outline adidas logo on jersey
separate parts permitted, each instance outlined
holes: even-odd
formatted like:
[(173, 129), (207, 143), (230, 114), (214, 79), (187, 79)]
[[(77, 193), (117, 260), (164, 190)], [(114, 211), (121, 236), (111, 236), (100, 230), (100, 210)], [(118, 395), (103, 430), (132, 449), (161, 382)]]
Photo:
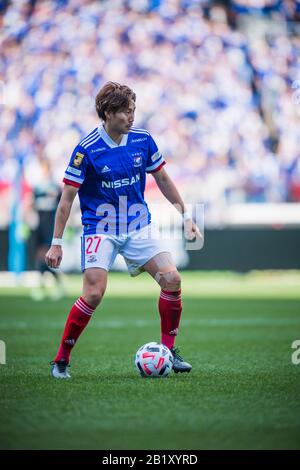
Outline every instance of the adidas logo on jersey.
[(111, 170), (106, 164), (101, 171), (101, 173), (103, 173), (111, 171)]

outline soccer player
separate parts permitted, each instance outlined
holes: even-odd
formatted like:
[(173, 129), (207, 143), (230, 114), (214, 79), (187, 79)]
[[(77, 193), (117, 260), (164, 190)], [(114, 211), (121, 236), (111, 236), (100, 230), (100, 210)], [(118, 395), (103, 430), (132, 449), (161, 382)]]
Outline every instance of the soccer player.
[(51, 273), (55, 280), (55, 289), (51, 297), (53, 300), (57, 300), (64, 295), (64, 291), (61, 274), (49, 268), (45, 262), (45, 256), (52, 238), (56, 210), (61, 194), (61, 187), (55, 182), (51, 172), (51, 168), (49, 162), (45, 159), (41, 161), (41, 177), (39, 183), (35, 185), (32, 189), (33, 206), (38, 216), (38, 223), (36, 233), (36, 267), (39, 274), (39, 285), (38, 289), (32, 291), (32, 298), (35, 300), (43, 300), (46, 294), (44, 275), (47, 271)]
[(65, 173), (63, 193), (56, 213), (54, 235), (51, 246), (45, 257), (46, 262), (50, 268), (58, 268), (62, 258), (62, 239), (65, 226), (68, 219), (73, 201), (78, 191), (81, 208), (83, 229), (82, 250), (83, 291), (81, 297), (77, 299), (68, 316), (58, 351), (52, 363), (51, 373), (54, 378), (69, 378), (68, 366), (72, 349), (100, 302), (105, 292), (107, 281), (107, 275), (118, 253), (124, 257), (131, 275), (134, 276), (146, 270), (157, 282), (161, 288), (158, 306), (161, 320), (161, 342), (171, 350), (174, 361), (173, 368), (175, 372), (190, 372), (192, 366), (181, 357), (174, 345), (179, 326), (182, 308), (181, 301), (181, 279), (170, 253), (163, 250), (157, 237), (152, 230), (151, 217), (144, 196), (146, 173), (151, 173), (163, 195), (182, 212), (186, 237), (191, 240), (201, 236), (198, 228), (187, 211), (182, 199), (164, 167), (165, 161), (155, 142), (149, 132), (132, 127), (134, 119), (136, 95), (128, 86), (108, 81), (96, 96), (96, 110), (102, 124), (85, 137), (75, 148)]

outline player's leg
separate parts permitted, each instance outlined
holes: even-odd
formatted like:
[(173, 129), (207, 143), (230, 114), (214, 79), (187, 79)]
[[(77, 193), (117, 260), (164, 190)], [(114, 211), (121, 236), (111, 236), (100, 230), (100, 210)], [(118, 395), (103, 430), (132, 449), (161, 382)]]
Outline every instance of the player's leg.
[(48, 267), (45, 261), (45, 255), (48, 250), (51, 243), (54, 225), (54, 211), (38, 211), (39, 221), (37, 232), (37, 245), (38, 245), (36, 253), (37, 261), (37, 268), (41, 275), (40, 278), (44, 288), (44, 279), (43, 279), (45, 271), (52, 272), (50, 267)]
[(156, 255), (142, 267), (160, 284), (161, 290), (159, 300), (159, 311), (161, 319), (161, 323), (162, 343), (165, 344), (170, 350), (174, 345), (176, 335), (177, 337), (182, 308), (181, 301), (181, 279), (176, 267), (172, 260), (171, 254), (167, 252), (163, 252)]
[(50, 295), (52, 300), (59, 300), (64, 296), (65, 292), (61, 272), (53, 269), (47, 266), (45, 262), (45, 256), (50, 246), (44, 244), (37, 249), (36, 258), (37, 270), (39, 273), (39, 286), (38, 290), (32, 293), (34, 300), (42, 300), (46, 296), (47, 292), (45, 278), (45, 273), (48, 272), (52, 275), (55, 281), (55, 285), (53, 290)]
[(89, 305), (90, 307), (95, 309), (100, 303), (104, 295), (106, 289), (107, 283), (107, 270), (102, 268), (89, 268), (84, 271), (83, 278), (83, 291), (82, 295), (83, 301)]
[(45, 271), (50, 271), (50, 269), (45, 262), (45, 255), (48, 249), (51, 242), (51, 237), (50, 240), (45, 240), (45, 235), (43, 225), (39, 219), (39, 223), (36, 231), (35, 238), (35, 268), (38, 274), (38, 284), (37, 288), (33, 289), (31, 293), (32, 300), (40, 301), (44, 299), (46, 295), (44, 276)]
[(162, 252), (157, 254), (146, 263), (143, 267), (158, 283), (161, 289), (158, 305), (161, 322), (161, 342), (167, 346), (172, 352), (174, 359), (174, 363), (173, 368), (175, 372), (189, 372), (193, 367), (188, 363), (179, 355), (178, 350), (174, 348), (175, 340), (178, 333), (182, 310), (181, 295), (181, 278), (173, 261), (170, 253), (166, 252)]
[(77, 299), (71, 309), (66, 322), (62, 338), (57, 354), (53, 362), (52, 375), (56, 378), (70, 378), (66, 368), (70, 360), (70, 354), (78, 339), (90, 320), (96, 308), (99, 304), (105, 292), (107, 281), (107, 270), (100, 268), (90, 268), (85, 270), (83, 277), (83, 292), (81, 297)]
[(39, 285), (37, 289), (32, 291), (32, 298), (35, 300), (41, 300), (45, 297), (47, 293), (45, 279), (45, 272), (51, 273), (55, 281), (55, 289), (50, 297), (54, 300), (57, 300), (64, 296), (64, 290), (61, 273), (47, 266), (45, 262), (45, 255), (47, 252), (51, 243), (54, 224), (54, 211), (39, 211), (39, 222), (36, 234), (36, 268), (39, 274)]
[(129, 272), (133, 277), (144, 271), (149, 272), (152, 277), (157, 281), (161, 288), (161, 291), (158, 305), (161, 319), (161, 342), (171, 349), (174, 359), (174, 363), (173, 368), (175, 372), (189, 372), (192, 366), (183, 360), (175, 349), (174, 344), (178, 331), (182, 311), (181, 298), (181, 279), (170, 253), (161, 249), (161, 245), (158, 239), (159, 235), (154, 227), (150, 225), (132, 234), (128, 239), (125, 245), (119, 252), (124, 256)]
[(40, 246), (39, 245), (36, 249), (35, 262), (35, 266), (38, 276), (38, 286), (31, 291), (31, 296), (33, 300), (40, 301), (44, 299), (46, 295), (45, 285), (44, 278), (44, 274), (48, 269), (48, 268), (45, 262), (44, 257), (47, 251), (48, 247)]
[(61, 343), (57, 354), (54, 360), (54, 370), (60, 367), (65, 371), (65, 375), (61, 374), (54, 375), (52, 368), (52, 376), (59, 378), (66, 378), (67, 371), (66, 366), (69, 362), (71, 351), (75, 344), (79, 336), (87, 325), (95, 309), (100, 302), (105, 292), (107, 280), (107, 274), (118, 252), (118, 247), (115, 242), (108, 237), (101, 235), (96, 234), (92, 235), (87, 235), (82, 237), (82, 269), (84, 273), (83, 278), (83, 294), (74, 304), (69, 314), (65, 327)]

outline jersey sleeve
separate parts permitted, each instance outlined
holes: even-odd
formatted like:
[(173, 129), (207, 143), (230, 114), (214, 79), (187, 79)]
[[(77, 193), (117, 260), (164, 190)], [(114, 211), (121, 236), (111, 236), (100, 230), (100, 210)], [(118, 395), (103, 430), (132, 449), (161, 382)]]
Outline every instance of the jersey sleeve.
[(84, 149), (81, 146), (77, 145), (74, 150), (71, 157), (67, 168), (64, 175), (63, 182), (66, 184), (79, 188), (83, 182), (85, 178), (86, 171), (87, 165), (87, 156)]
[(149, 136), (148, 151), (146, 169), (147, 174), (148, 173), (153, 173), (160, 170), (165, 164), (166, 163), (154, 140), (151, 135)]

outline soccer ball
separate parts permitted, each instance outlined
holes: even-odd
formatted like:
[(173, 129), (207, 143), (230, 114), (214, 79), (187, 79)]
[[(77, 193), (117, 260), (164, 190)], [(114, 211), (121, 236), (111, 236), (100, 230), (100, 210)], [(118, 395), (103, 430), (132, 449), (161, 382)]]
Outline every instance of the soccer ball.
[(136, 354), (135, 361), (135, 365), (137, 370), (142, 377), (164, 377), (168, 376), (172, 369), (173, 363), (173, 357), (171, 352), (165, 345), (155, 342), (151, 342), (146, 344), (139, 348)]

